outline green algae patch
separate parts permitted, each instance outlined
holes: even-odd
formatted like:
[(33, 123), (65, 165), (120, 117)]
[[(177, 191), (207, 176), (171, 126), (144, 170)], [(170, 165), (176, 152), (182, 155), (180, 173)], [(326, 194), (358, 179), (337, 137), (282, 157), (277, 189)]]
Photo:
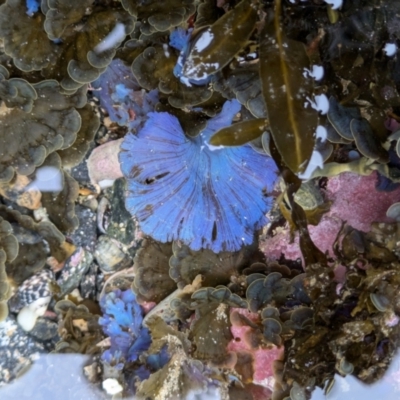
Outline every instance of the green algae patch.
[(43, 28), (45, 17), (41, 12), (36, 13), (32, 16), (26, 15), (26, 2), (23, 0), (9, 0), (0, 7), (0, 37), (4, 42), (4, 46), (6, 54), (12, 57), (15, 64), (20, 70), (25, 71), (41, 70), (43, 68), (54, 62), (59, 54), (59, 47), (49, 39)]

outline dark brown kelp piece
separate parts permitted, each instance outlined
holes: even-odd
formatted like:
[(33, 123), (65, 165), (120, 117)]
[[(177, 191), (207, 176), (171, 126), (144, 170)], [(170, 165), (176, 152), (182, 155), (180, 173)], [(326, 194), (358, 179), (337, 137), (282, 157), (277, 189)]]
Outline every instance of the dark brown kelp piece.
[(244, 47), (254, 29), (257, 18), (257, 11), (251, 4), (249, 0), (242, 0), (235, 8), (227, 13), (207, 29), (203, 31), (195, 38), (189, 54), (183, 67), (183, 74), (186, 78), (198, 80), (206, 78), (208, 75), (213, 74), (220, 70), (231, 61), (234, 56)]
[(270, 124), (270, 130), (276, 146), (285, 164), (295, 173), (304, 172), (313, 151), (315, 141), (314, 134), (318, 125), (318, 118), (317, 111), (306, 105), (312, 97), (312, 80), (304, 75), (304, 69), (309, 68), (310, 64), (304, 45), (299, 42), (286, 38), (280, 24), (281, 0), (275, 0), (275, 12), (271, 21), (267, 22), (263, 28), (260, 46), (260, 73), (264, 98), (266, 103)]
[(261, 136), (268, 127), (268, 120), (263, 118), (264, 119), (258, 119), (247, 121), (240, 122), (236, 124), (227, 127), (220, 130), (211, 138), (210, 143), (213, 145), (238, 146), (242, 145)]

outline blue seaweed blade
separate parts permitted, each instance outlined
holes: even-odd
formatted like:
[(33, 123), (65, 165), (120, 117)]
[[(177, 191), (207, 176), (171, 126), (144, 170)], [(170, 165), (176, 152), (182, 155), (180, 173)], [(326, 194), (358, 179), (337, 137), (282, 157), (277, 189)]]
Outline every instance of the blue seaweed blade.
[(266, 193), (271, 191), (277, 177), (277, 169), (272, 159), (256, 152), (248, 145), (231, 148), (209, 146), (208, 140), (214, 132), (229, 124), (240, 109), (240, 103), (234, 100), (225, 103), (221, 113), (209, 120), (205, 129), (195, 138), (186, 137), (176, 117), (166, 113), (149, 113), (149, 118), (142, 129), (136, 135), (128, 134), (122, 144), (119, 158), (122, 172), (127, 179), (128, 192), (126, 202), (127, 209), (137, 218), (143, 232), (162, 242), (181, 240), (195, 250), (208, 248), (216, 252), (237, 250), (253, 241), (255, 229), (262, 227), (266, 222), (265, 213), (271, 208), (271, 199), (267, 198)]
[(187, 52), (189, 47), (189, 43), (191, 36), (192, 29), (186, 30), (178, 27), (170, 33), (170, 43), (169, 41), (170, 47), (171, 46), (179, 51)]

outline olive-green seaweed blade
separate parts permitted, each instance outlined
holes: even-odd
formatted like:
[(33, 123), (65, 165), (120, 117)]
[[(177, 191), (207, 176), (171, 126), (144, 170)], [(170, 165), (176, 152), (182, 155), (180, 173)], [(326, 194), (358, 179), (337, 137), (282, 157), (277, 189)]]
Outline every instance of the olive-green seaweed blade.
[(311, 66), (303, 44), (286, 38), (282, 32), (279, 20), (280, 0), (276, 0), (276, 14), (270, 23), (266, 22), (262, 35), (260, 49), (260, 74), (264, 98), (266, 103), (272, 136), (278, 150), (287, 166), (295, 173), (303, 172), (312, 154), (315, 142), (315, 134), (318, 124), (318, 115), (316, 110), (311, 107), (309, 99), (313, 99), (312, 90), (313, 83), (311, 78), (306, 76), (304, 72)]
[(193, 44), (190, 52), (183, 67), (183, 74), (186, 78), (193, 79), (204, 79), (209, 75), (215, 73), (229, 63), (234, 56), (244, 47), (254, 29), (257, 18), (257, 10), (251, 5), (250, 0), (242, 0), (234, 9), (228, 12), (207, 29), (202, 31), (198, 35)]
[(252, 120), (240, 122), (219, 130), (212, 136), (210, 140), (210, 144), (216, 146), (220, 145), (229, 146), (239, 146), (244, 144), (261, 136), (269, 126), (268, 119), (261, 118)]

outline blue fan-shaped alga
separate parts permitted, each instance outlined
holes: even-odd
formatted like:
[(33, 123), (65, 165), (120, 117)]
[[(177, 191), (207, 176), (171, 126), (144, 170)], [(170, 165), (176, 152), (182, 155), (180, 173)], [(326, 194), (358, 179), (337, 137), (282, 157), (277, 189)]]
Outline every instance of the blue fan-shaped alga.
[(142, 231), (160, 242), (180, 240), (195, 250), (207, 248), (217, 253), (223, 251), (236, 251), (244, 245), (251, 244), (254, 239), (254, 231), (265, 225), (267, 221), (265, 214), (271, 207), (271, 199), (267, 195), (272, 189), (277, 177), (277, 168), (270, 157), (256, 152), (250, 145), (235, 147), (215, 147), (209, 144), (210, 137), (218, 130), (231, 124), (233, 118), (240, 110), (241, 106), (236, 99), (225, 103), (221, 112), (209, 120), (205, 128), (198, 136), (191, 138), (185, 135), (177, 118), (167, 112), (153, 112), (148, 114), (148, 120), (136, 135), (128, 134), (122, 143), (119, 157), (122, 171), (127, 180), (128, 189), (126, 203), (127, 208), (138, 220)]

